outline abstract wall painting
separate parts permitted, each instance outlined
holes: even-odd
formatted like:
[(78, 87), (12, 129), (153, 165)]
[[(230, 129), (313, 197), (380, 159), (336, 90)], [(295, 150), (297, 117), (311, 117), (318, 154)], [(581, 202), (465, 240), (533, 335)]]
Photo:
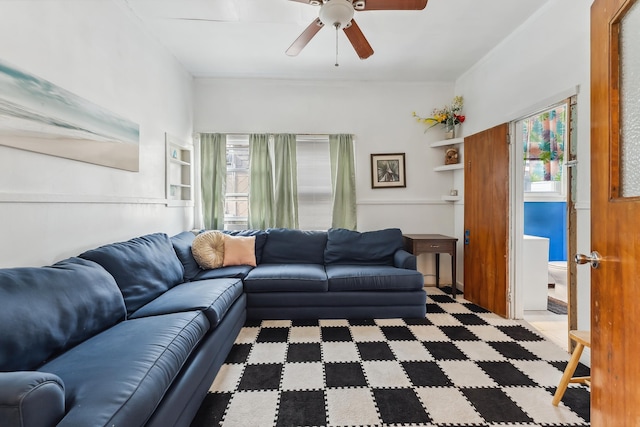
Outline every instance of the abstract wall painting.
[(16, 148), (134, 172), (139, 171), (139, 126), (132, 122), (115, 114), (50, 82), (21, 70), (0, 60), (0, 145)]
[(382, 188), (406, 187), (405, 157), (405, 153), (395, 153), (391, 154), (371, 154), (371, 180), (373, 189)]

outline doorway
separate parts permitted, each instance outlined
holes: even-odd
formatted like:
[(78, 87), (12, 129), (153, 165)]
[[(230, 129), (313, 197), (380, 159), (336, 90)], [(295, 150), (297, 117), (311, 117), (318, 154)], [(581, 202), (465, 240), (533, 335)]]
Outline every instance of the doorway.
[(541, 333), (564, 349), (568, 349), (568, 332), (575, 313), (575, 275), (575, 265), (570, 261), (576, 250), (575, 211), (572, 201), (574, 188), (572, 168), (576, 164), (571, 142), (575, 125), (571, 120), (576, 117), (574, 96), (512, 122), (513, 142), (512, 187), (514, 191), (514, 219), (511, 239), (515, 250), (514, 267), (513, 310), (516, 318), (523, 318)]

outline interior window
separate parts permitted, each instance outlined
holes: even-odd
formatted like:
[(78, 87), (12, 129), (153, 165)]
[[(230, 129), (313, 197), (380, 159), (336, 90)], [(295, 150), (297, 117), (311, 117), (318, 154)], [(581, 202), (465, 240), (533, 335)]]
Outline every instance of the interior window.
[[(332, 206), (331, 171), (328, 135), (296, 135), (298, 204), (299, 228), (305, 230), (325, 230), (331, 227)], [(227, 177), (225, 197), (225, 230), (240, 230), (248, 228), (248, 214), (250, 183), (249, 172), (249, 134), (239, 135), (227, 135), (226, 149), (227, 165)]]
[(329, 139), (328, 135), (297, 135), (297, 163), (299, 228), (305, 230), (326, 230), (331, 227), (332, 213), (332, 190)]
[(241, 230), (247, 228), (248, 218), (249, 182), (249, 140), (248, 135), (227, 135), (226, 146), (227, 169), (225, 199), (225, 215), (224, 224), (226, 230)]
[(563, 172), (565, 140), (566, 142), (567, 109), (566, 105), (560, 105), (523, 120), (524, 189), (526, 193), (562, 193), (564, 179)]

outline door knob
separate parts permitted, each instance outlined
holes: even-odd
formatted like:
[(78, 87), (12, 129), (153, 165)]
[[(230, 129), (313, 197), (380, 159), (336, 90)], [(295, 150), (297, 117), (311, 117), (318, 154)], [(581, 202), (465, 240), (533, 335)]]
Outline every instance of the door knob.
[(579, 254), (575, 254), (575, 262), (578, 264), (583, 264), (590, 263), (592, 268), (597, 269), (602, 259), (601, 255), (596, 251), (592, 251), (591, 255)]

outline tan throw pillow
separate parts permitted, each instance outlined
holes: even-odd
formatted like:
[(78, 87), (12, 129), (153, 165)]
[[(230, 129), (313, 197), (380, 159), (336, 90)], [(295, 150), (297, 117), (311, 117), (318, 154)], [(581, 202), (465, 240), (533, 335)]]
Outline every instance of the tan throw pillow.
[(224, 235), (224, 257), (223, 266), (244, 265), (256, 266), (255, 245), (255, 236), (236, 236)]
[(192, 253), (195, 260), (202, 269), (212, 269), (221, 267), (223, 265), (224, 255), (224, 240), (225, 234), (219, 231), (213, 230), (215, 231), (207, 231), (196, 236), (192, 243)]

